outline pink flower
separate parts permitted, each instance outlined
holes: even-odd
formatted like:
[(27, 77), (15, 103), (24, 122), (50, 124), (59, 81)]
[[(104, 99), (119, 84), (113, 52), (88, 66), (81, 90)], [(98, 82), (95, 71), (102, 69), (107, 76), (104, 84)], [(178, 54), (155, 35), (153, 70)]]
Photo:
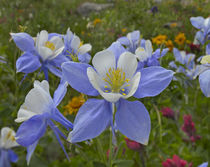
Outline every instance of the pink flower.
[(137, 151), (141, 149), (142, 147), (143, 146), (139, 143), (134, 141), (127, 138), (125, 138), (126, 143), (128, 148), (132, 150)]
[(175, 118), (175, 113), (172, 109), (168, 107), (164, 107), (164, 109), (163, 107), (161, 111), (160, 109), (160, 111), (164, 117), (169, 118), (174, 120)]
[(191, 167), (192, 165), (192, 163), (188, 163), (187, 161), (183, 160), (180, 159), (177, 155), (173, 155), (173, 159), (167, 159), (166, 161), (162, 162), (162, 166), (165, 167)]
[(182, 126), (182, 131), (186, 133), (186, 135), (190, 138), (191, 142), (195, 142), (195, 141), (200, 139), (201, 137), (197, 135), (196, 136), (196, 131), (194, 121), (193, 123), (191, 115), (184, 115), (184, 124)]

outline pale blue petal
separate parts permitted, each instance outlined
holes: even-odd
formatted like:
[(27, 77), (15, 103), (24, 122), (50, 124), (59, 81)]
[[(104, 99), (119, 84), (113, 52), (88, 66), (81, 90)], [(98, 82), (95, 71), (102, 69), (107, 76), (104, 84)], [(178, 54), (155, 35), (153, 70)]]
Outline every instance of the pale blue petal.
[(206, 55), (210, 55), (210, 43), (206, 45)]
[(173, 53), (175, 57), (176, 61), (181, 62), (179, 63), (184, 64), (184, 61), (179, 50), (177, 48), (173, 48)]
[(44, 134), (46, 130), (47, 125), (46, 122), (45, 118), (43, 118), (43, 114), (41, 115), (36, 115), (32, 117), (28, 120), (22, 123), (17, 131), (16, 136), (17, 140), (16, 138), (17, 143), (25, 147), (27, 147), (35, 142), (41, 138)]
[(126, 37), (121, 37), (116, 41), (118, 41), (123, 45), (127, 46), (130, 45), (130, 42), (128, 38)]
[(131, 32), (131, 40), (134, 42), (139, 40), (140, 36), (140, 31), (136, 30), (138, 31), (135, 31)]
[(8, 155), (11, 162), (15, 162), (14, 163), (18, 161), (18, 156), (17, 155), (13, 150), (9, 149), (8, 151)]
[(130, 139), (140, 143), (143, 144), (147, 145), (151, 128), (151, 123), (149, 114), (147, 110), (143, 104), (141, 102), (137, 101), (129, 101), (122, 99), (121, 99), (117, 105), (117, 111), (115, 117), (116, 125), (118, 130)]
[(137, 98), (150, 97), (155, 96), (161, 93), (170, 83), (173, 77), (174, 72), (170, 70), (168, 70), (162, 67), (158, 66), (153, 66), (151, 67), (144, 68), (140, 71), (141, 73), (141, 77), (139, 86), (135, 94), (133, 95)]
[(162, 50), (160, 58), (161, 57), (162, 57), (166, 55), (169, 50), (170, 49), (166, 48)]
[(8, 155), (8, 151), (6, 150), (0, 149), (0, 167), (11, 167), (10, 162)]
[(53, 99), (55, 106), (58, 106), (66, 94), (67, 90), (68, 83), (64, 80), (62, 78), (58, 87), (55, 91), (54, 94)]
[(116, 58), (116, 62), (117, 62), (119, 57), (122, 53), (126, 52), (126, 49), (119, 43), (121, 42), (116, 41), (118, 42), (113, 42), (112, 44), (108, 49), (108, 50), (113, 52)]
[(48, 63), (47, 62), (46, 66), (49, 70), (51, 72), (55, 75), (60, 78), (62, 77), (62, 73), (61, 70), (52, 65)]
[(200, 87), (203, 93), (206, 97), (210, 97), (210, 69), (208, 70), (207, 70), (200, 74), (199, 79)]
[(41, 64), (39, 60), (38, 56), (34, 56), (34, 55), (28, 52), (25, 53), (17, 59), (16, 64), (16, 65), (17, 72), (29, 73), (33, 72), (38, 69), (41, 65)]
[(203, 163), (197, 167), (208, 167), (208, 162), (204, 162), (206, 163)]
[(204, 20), (204, 18), (200, 16), (198, 17), (191, 17), (190, 19), (191, 23), (195, 28), (199, 29), (203, 28)]
[(78, 58), (79, 62), (84, 63), (89, 63), (91, 59), (91, 57), (89, 53), (85, 53), (85, 54), (80, 55), (82, 54), (78, 54)]
[(196, 39), (203, 45), (205, 42), (205, 37), (203, 32), (202, 31), (198, 31), (195, 36), (195, 40)]
[(27, 51), (31, 51), (35, 49), (34, 45), (34, 41), (32, 37), (29, 34), (25, 33), (11, 33), (12, 38), (16, 44), (19, 49), (25, 52)]
[(27, 148), (27, 153), (26, 157), (27, 165), (29, 165), (30, 161), (32, 156), (39, 141), (38, 139), (37, 141), (35, 141), (31, 146), (30, 144)]
[(64, 79), (69, 83), (71, 87), (82, 93), (92, 96), (96, 96), (99, 95), (98, 91), (94, 88), (93, 87), (88, 78), (87, 73), (87, 68), (92, 66), (88, 65), (90, 64), (82, 63), (70, 62), (66, 62), (62, 64), (62, 70)]
[(110, 125), (111, 118), (112, 116), (111, 103), (108, 102), (104, 100), (94, 99), (90, 99), (86, 101), (86, 102), (80, 109), (78, 113), (75, 118), (73, 131), (71, 131), (69, 136), (70, 138), (70, 142), (74, 143), (83, 141), (94, 138), (101, 134), (106, 128), (106, 127)]

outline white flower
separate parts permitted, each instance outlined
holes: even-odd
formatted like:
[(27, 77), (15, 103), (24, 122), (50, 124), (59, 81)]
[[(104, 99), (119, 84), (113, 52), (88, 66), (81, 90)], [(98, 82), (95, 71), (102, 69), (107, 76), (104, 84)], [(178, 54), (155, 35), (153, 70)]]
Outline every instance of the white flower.
[(104, 51), (98, 52), (94, 57), (92, 61), (93, 66), (95, 67), (96, 71), (91, 67), (90, 66), (87, 70), (87, 74), (90, 81), (92, 85), (107, 101), (111, 102), (115, 102), (119, 100), (121, 98), (125, 98), (125, 99), (133, 95), (136, 91), (138, 87), (140, 79), (141, 73), (139, 72), (136, 73), (137, 65), (137, 61), (135, 55), (129, 52), (125, 52), (121, 54), (117, 62), (115, 56), (111, 51), (105, 50)]
[(72, 33), (68, 27), (67, 31), (66, 36), (67, 41), (70, 42), (70, 47), (74, 53), (71, 54), (74, 54), (75, 53), (83, 55), (84, 54), (88, 52), (92, 49), (92, 46), (89, 44), (83, 44), (80, 39), (77, 35)]
[(32, 116), (44, 113), (49, 111), (50, 113), (50, 106), (53, 105), (53, 101), (50, 95), (49, 88), (49, 83), (45, 80), (41, 82), (37, 81), (34, 82), (34, 88), (30, 90), (25, 99), (25, 101), (21, 106), (18, 112), (17, 119), (16, 118), (15, 122), (22, 122), (27, 120), (31, 118)]
[(152, 56), (153, 51), (152, 44), (150, 40), (146, 40), (145, 43), (145, 49), (142, 47), (137, 48), (135, 52), (135, 54), (137, 58), (140, 62), (144, 62), (145, 61)]
[(0, 148), (7, 149), (9, 149), (13, 147), (18, 146), (18, 144), (15, 139), (15, 135), (16, 135), (15, 131), (14, 131), (11, 129), (7, 127), (5, 127), (1, 129), (0, 144)]
[(44, 30), (41, 31), (41, 32), (37, 34), (36, 43), (36, 47), (37, 51), (43, 60), (43, 61), (48, 59), (51, 60), (58, 56), (63, 50), (64, 48), (64, 44), (62, 39), (58, 36), (53, 36), (52, 38), (48, 39), (48, 32)]

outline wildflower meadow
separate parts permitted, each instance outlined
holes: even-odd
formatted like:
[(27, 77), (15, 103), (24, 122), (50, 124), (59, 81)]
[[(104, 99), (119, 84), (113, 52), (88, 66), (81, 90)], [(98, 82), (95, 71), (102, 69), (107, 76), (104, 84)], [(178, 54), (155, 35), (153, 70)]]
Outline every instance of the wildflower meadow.
[(117, 167), (207, 167), (210, 161), (210, 26), (210, 2), (205, 0), (66, 0), (0, 0), (0, 7), (0, 159), (0, 167)]

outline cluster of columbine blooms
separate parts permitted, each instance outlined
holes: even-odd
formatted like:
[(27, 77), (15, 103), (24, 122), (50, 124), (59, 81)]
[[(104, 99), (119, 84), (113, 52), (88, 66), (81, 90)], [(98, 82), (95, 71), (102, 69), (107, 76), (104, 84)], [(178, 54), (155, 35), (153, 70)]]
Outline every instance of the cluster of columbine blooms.
[[(127, 99), (132, 96), (136, 98), (152, 97), (161, 93), (170, 83), (173, 77), (174, 72), (166, 69), (160, 66), (159, 59), (168, 53), (168, 49), (161, 49), (159, 48), (154, 51), (150, 40), (142, 39), (139, 31), (128, 33), (126, 37), (121, 37), (117, 41), (112, 43), (108, 48), (95, 54), (92, 60), (93, 67), (89, 64), (91, 57), (88, 52), (92, 49), (91, 44), (83, 44), (77, 35), (74, 34), (68, 29), (66, 34), (49, 33), (43, 29), (35, 38), (26, 33), (11, 33), (12, 38), (17, 46), (23, 53), (17, 60), (16, 64), (17, 72), (21, 72), (25, 74), (24, 78), (30, 73), (34, 72), (39, 69), (44, 73), (46, 80), (34, 82), (34, 86), (26, 96), (25, 100), (18, 112), (16, 122), (21, 124), (15, 136), (15, 139), (17, 143), (27, 148), (27, 163), (29, 164), (32, 155), (37, 145), (39, 140), (44, 134), (48, 126), (52, 129), (58, 141), (67, 157), (68, 155), (62, 143), (60, 136), (72, 143), (84, 141), (94, 138), (101, 134), (107, 127), (111, 127), (113, 134), (118, 130), (119, 131), (133, 141), (146, 145), (148, 143), (151, 126), (149, 113), (141, 101), (128, 101)], [(91, 96), (102, 96), (102, 99), (93, 98), (88, 100), (82, 105), (77, 114), (73, 124), (62, 115), (57, 108), (67, 92), (68, 83), (73, 88), (79, 92)], [(209, 67), (209, 57), (203, 57), (201, 61), (207, 69), (200, 74), (201, 85), (205, 87), (201, 88), (205, 95), (209, 96), (209, 86), (206, 86), (210, 81), (209, 76), (202, 80), (202, 76), (210, 72)], [(60, 78), (60, 83), (52, 98), (49, 91), (48, 75), (48, 71)], [(59, 123), (72, 132), (67, 136), (56, 126), (55, 122)], [(11, 158), (9, 149), (7, 153), (1, 153), (1, 158), (3, 156), (8, 158), (3, 158), (8, 165), (4, 165), (9, 167), (9, 161), (15, 161)], [(181, 54), (181, 61), (186, 62), (185, 55)], [(0, 148), (4, 150), (5, 144), (3, 143)], [(10, 140), (10, 137), (4, 140)], [(204, 31), (201, 27), (201, 32)], [(206, 29), (204, 34), (206, 36)]]

